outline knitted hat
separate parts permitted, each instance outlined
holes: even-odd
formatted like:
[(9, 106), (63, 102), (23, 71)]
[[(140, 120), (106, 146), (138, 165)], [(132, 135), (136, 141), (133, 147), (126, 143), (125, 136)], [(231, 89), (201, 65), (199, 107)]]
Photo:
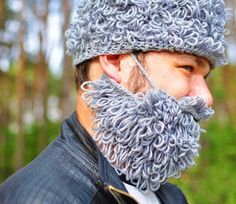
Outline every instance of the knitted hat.
[(224, 0), (82, 0), (79, 5), (75, 19), (66, 32), (67, 50), (67, 54), (72, 55), (74, 66), (88, 59), (105, 54), (117, 54), (128, 53), (135, 51), (163, 50), (184, 52), (204, 57), (214, 66), (226, 64), (227, 60), (225, 56), (226, 42), (224, 38), (225, 31), (224, 27), (228, 17), (228, 13), (225, 9)]

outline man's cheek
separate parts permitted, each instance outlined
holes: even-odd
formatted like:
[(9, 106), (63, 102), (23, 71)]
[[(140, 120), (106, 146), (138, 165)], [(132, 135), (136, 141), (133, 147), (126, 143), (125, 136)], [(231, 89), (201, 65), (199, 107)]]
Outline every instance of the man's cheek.
[[(169, 95), (173, 97), (178, 100), (179, 99), (185, 96), (187, 96), (190, 90), (189, 87), (190, 87), (188, 82), (186, 81), (178, 81), (174, 79), (170, 79), (169, 83), (166, 88), (163, 88), (164, 91)], [(164, 90), (165, 89), (167, 90)]]

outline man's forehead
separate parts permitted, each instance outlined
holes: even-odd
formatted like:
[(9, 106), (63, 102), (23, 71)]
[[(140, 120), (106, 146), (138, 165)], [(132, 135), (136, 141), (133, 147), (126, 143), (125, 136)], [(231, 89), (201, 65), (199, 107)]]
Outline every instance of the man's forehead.
[(157, 53), (166, 53), (171, 55), (171, 57), (172, 57), (176, 60), (182, 61), (185, 62), (189, 61), (190, 63), (190, 61), (195, 63), (199, 66), (206, 64), (210, 65), (209, 61), (203, 57), (192, 54), (187, 53), (177, 52), (161, 51), (157, 51)]
[(192, 54), (184, 53), (177, 53), (179, 52), (173, 54), (177, 55), (176, 56), (183, 60), (186, 59), (192, 60), (196, 62), (196, 63), (200, 65), (201, 64), (205, 63), (209, 63), (208, 60), (203, 57)]

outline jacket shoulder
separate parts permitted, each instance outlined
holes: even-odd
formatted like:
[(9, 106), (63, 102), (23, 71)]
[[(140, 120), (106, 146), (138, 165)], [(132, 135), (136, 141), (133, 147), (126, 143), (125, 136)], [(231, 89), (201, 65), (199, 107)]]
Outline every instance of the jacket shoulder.
[[(97, 183), (95, 183), (95, 179), (88, 175), (84, 168), (77, 159), (62, 148), (51, 144), (46, 150), (28, 165), (11, 176), (0, 186), (0, 204), (16, 204), (48, 203), (52, 204), (65, 203), (69, 203), (88, 204), (97, 188)], [(92, 189), (89, 191), (85, 190), (87, 189)]]
[(179, 204), (188, 204), (188, 202), (184, 194), (178, 186), (170, 183), (166, 183), (162, 185), (161, 186), (156, 193), (156, 194), (163, 204), (174, 204), (172, 203)]

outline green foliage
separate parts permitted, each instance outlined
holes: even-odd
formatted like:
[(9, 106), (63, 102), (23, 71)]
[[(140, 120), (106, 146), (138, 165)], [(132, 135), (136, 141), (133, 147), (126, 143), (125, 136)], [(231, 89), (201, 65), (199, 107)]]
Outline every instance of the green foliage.
[(2, 134), (5, 134), (6, 136), (5, 140), (5, 144), (1, 145), (1, 154), (3, 155), (2, 160), (3, 158), (4, 162), (1, 161), (0, 174), (0, 182), (5, 179), (5, 178), (9, 176), (14, 172), (13, 163), (14, 159), (16, 135), (11, 131), (8, 129), (2, 129)]
[[(1, 151), (0, 153), (4, 155), (4, 161), (1, 161), (2, 166), (0, 166), (0, 184), (6, 178), (10, 176), (10, 175), (14, 173), (14, 167), (15, 155), (16, 143), (17, 133), (11, 125), (3, 130), (4, 135), (6, 136), (5, 140), (5, 144), (1, 146)], [(34, 123), (33, 124), (25, 126), (25, 138), (24, 161), (25, 165), (29, 163), (31, 161), (39, 154), (38, 150), (38, 146), (37, 146), (41, 127), (38, 124)], [(57, 136), (59, 134), (60, 128), (60, 124), (55, 122), (49, 121), (48, 120), (46, 129), (48, 138), (48, 143), (52, 142)]]
[[(39, 136), (40, 138), (40, 128), (41, 128), (38, 124), (34, 123), (25, 128), (25, 146), (27, 151), (25, 151), (25, 164), (29, 163), (31, 161), (39, 154), (38, 149), (38, 145), (37, 147), (38, 141)], [(46, 129), (48, 141), (48, 144), (54, 140), (59, 133), (60, 129), (60, 124), (53, 122), (48, 120)]]
[(182, 176), (181, 181), (173, 181), (181, 187), (186, 194), (191, 204), (200, 204), (198, 203), (210, 204), (214, 203), (235, 204), (236, 200), (236, 174), (234, 173), (236, 168), (236, 160), (235, 162), (236, 154), (236, 142), (235, 138), (236, 134), (236, 129), (233, 125), (228, 122), (222, 124), (222, 122), (218, 120), (213, 120), (215, 121), (210, 122), (206, 128), (208, 131), (206, 135), (202, 135), (201, 139), (202, 147), (200, 157), (197, 162), (197, 166), (190, 170), (189, 170)]
[(216, 70), (212, 71), (212, 75), (210, 80), (212, 81), (213, 85), (212, 89), (214, 89), (214, 100), (218, 102), (216, 103), (223, 102), (225, 100), (226, 96), (225, 87), (223, 85), (224, 83), (222, 75), (223, 75), (224, 68), (216, 68), (214, 69)]

